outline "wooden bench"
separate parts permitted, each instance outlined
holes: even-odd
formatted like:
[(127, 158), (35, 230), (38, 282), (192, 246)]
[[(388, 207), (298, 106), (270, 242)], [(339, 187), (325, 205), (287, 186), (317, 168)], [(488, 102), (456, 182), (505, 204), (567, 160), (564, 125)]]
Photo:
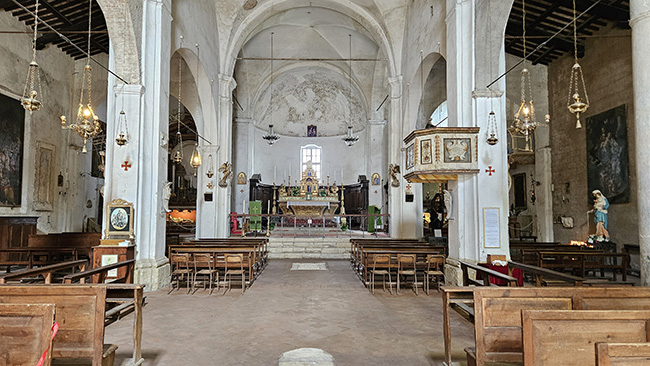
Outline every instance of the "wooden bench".
[(73, 260), (79, 260), (78, 248), (46, 247), (43, 248), (16, 248), (0, 249), (0, 257), (5, 254), (4, 259), (0, 260), (0, 266), (6, 267), (6, 272), (11, 272), (11, 266), (19, 266), (29, 268)]
[[(54, 322), (55, 304), (0, 304), (0, 360), (5, 365), (36, 365), (44, 352), (52, 346), (51, 338), (52, 328)], [(48, 351), (43, 365), (47, 366), (51, 365), (51, 352)]]
[(106, 300), (106, 287), (90, 285), (2, 285), (0, 289), (0, 303), (23, 304), (54, 304), (56, 309), (55, 320), (61, 326), (52, 346), (52, 359), (92, 359), (92, 366), (101, 366), (104, 356), (109, 359), (114, 356), (116, 346), (108, 347), (107, 352), (104, 352), (104, 315)]
[[(612, 269), (612, 277), (615, 282), (617, 270), (621, 272), (623, 281), (627, 281), (627, 270), (629, 259), (629, 255), (624, 253), (607, 253), (603, 252), (577, 251), (570, 252), (560, 251), (542, 251), (537, 252), (538, 258), (538, 267), (547, 268), (570, 269), (578, 272), (583, 278), (588, 270), (600, 270), (602, 278), (604, 275), (604, 269)], [(605, 259), (613, 259), (613, 263), (608, 263)]]
[(553, 311), (523, 310), (521, 315), (523, 326), (523, 344), (524, 366), (545, 365), (580, 366), (596, 364), (596, 354), (594, 346), (598, 342), (650, 342), (650, 311), (618, 311), (614, 310), (602, 311), (587, 311), (575, 310)]
[[(468, 286), (472, 285), (479, 286), (496, 286), (495, 284), (491, 283), (490, 278), (498, 279), (506, 283), (506, 286), (510, 286), (514, 287), (518, 286), (518, 280), (512, 276), (475, 264), (463, 261), (459, 261), (463, 275), (463, 286)], [(469, 271), (470, 269), (475, 271), (475, 278), (471, 278)]]
[(110, 282), (121, 283), (133, 283), (133, 272), (136, 260), (132, 259), (87, 270), (83, 270), (80, 272), (67, 275), (63, 277), (63, 283), (70, 284), (78, 282), (83, 284), (86, 283), (86, 279), (90, 278), (91, 279), (90, 283), (104, 283), (108, 275), (109, 271), (116, 270), (120, 268), (126, 268), (126, 276)]
[(521, 263), (510, 261), (509, 260), (508, 265), (509, 275), (513, 268), (518, 268), (525, 274), (527, 273), (532, 275), (535, 280), (535, 286), (540, 287), (549, 283), (543, 279), (546, 278), (550, 278), (559, 281), (564, 285), (583, 286), (584, 278), (575, 276), (568, 274), (551, 270), (549, 269)]
[[(633, 291), (619, 287), (548, 287), (544, 288), (484, 287), (472, 287), (474, 306), (474, 318), (476, 347), (472, 349), (466, 349), (468, 365), (483, 365), (487, 362), (522, 362), (523, 358), (521, 310), (650, 310), (650, 288), (646, 287), (637, 288)], [(446, 352), (446, 360), (451, 362), (451, 354)], [(446, 344), (445, 350), (452, 350)], [(446, 343), (451, 338), (445, 338)]]
[(596, 343), (596, 366), (641, 366), (650, 365), (650, 343), (609, 343), (609, 341), (606, 343), (600, 342)]
[(35, 268), (29, 268), (15, 272), (7, 273), (0, 275), (0, 284), (4, 284), (10, 281), (14, 281), (39, 276), (43, 276), (44, 283), (48, 284), (52, 283), (52, 276), (55, 272), (65, 270), (73, 270), (77, 269), (80, 271), (84, 271), (88, 264), (88, 260), (77, 260), (75, 261), (66, 262)]

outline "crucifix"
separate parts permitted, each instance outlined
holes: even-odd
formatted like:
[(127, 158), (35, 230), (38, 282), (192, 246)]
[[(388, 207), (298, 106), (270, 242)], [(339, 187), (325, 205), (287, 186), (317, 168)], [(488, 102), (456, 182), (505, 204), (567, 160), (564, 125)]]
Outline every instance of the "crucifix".
[(130, 169), (132, 165), (127, 161), (126, 161), (120, 166), (126, 171), (128, 171), (129, 167)]
[(492, 176), (492, 174), (496, 172), (495, 171), (490, 165), (488, 168), (489, 169), (487, 169), (484, 171), (490, 175), (488, 176)]

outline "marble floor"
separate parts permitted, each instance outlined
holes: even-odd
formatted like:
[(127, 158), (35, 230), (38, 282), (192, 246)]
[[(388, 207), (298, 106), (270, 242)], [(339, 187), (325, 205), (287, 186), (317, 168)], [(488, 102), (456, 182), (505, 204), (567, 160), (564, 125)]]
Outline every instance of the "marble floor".
[[(252, 286), (241, 296), (238, 287), (225, 294), (212, 294), (200, 289), (192, 296), (181, 290), (168, 295), (166, 290), (146, 293), (146, 305), (143, 311), (143, 347), (144, 365), (276, 365), (282, 353), (299, 348), (309, 347), (322, 349), (333, 356), (337, 366), (384, 365), (442, 365), (444, 357), (443, 344), (441, 295), (437, 293), (415, 295), (411, 290), (402, 290), (399, 295), (391, 295), (379, 288), (374, 296), (366, 289), (345, 260), (305, 260), (273, 259)], [(106, 328), (105, 343), (118, 344), (115, 365), (122, 365), (132, 352), (132, 314)], [(473, 344), (473, 326), (452, 311), (453, 359), (459, 361), (464, 359), (463, 348)], [(293, 266), (294, 263), (324, 263), (325, 271), (322, 265)], [(291, 270), (292, 266), (304, 270)]]

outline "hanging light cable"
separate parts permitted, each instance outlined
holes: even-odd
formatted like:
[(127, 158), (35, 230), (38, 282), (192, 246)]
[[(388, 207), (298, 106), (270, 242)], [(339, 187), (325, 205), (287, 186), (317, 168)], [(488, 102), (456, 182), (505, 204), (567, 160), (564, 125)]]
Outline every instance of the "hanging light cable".
[[(567, 103), (567, 107), (570, 112), (576, 115), (577, 120), (576, 125), (576, 130), (582, 127), (580, 120), (580, 113), (584, 114), (589, 107), (589, 101), (583, 75), (582, 68), (578, 62), (577, 41), (577, 35), (576, 2), (573, 0), (573, 27), (574, 49), (574, 64), (572, 68), (569, 86), (569, 95)], [(579, 85), (580, 81), (582, 84), (582, 88), (584, 92), (585, 100), (584, 103), (580, 96)]]
[[(492, 90), (488, 87), (490, 102), (490, 111), (488, 115), (487, 130), (487, 134), (488, 136), (486, 140), (488, 144), (492, 146), (498, 144), (498, 138), (496, 137), (498, 133), (496, 115), (494, 111), (493, 104), (493, 97)], [(489, 0), (488, 5), (488, 33), (487, 31), (488, 36), (489, 60), (489, 73), (493, 72), (492, 71), (492, 44), (491, 40), (492, 35), (491, 28), (491, 0)]]
[[(195, 170), (194, 176), (197, 176), (197, 171), (201, 164), (202, 160), (198, 145), (199, 138), (198, 131), (197, 127), (196, 140), (195, 145), (190, 158), (190, 164)], [(195, 78), (195, 82), (198, 90), (198, 83), (199, 61), (200, 51), (199, 46), (200, 45), (196, 44), (197, 54), (196, 67)]]
[[(176, 114), (175, 118), (177, 123), (177, 130), (176, 134), (177, 138), (177, 147), (178, 147), (172, 157), (173, 162), (180, 164), (183, 159), (183, 145), (181, 129), (181, 112), (182, 104), (181, 100), (182, 84), (182, 58), (179, 52), (178, 57), (178, 95), (177, 101), (178, 101)], [(182, 49), (183, 41), (183, 36), (180, 36), (180, 45), (179, 49)]]
[(40, 71), (39, 66), (36, 61), (36, 45), (38, 30), (38, 20), (39, 0), (36, 0), (35, 4), (34, 19), (34, 30), (32, 44), (32, 51), (33, 55), (32, 60), (30, 63), (27, 75), (23, 94), (21, 100), (23, 107), (30, 112), (30, 116), (33, 111), (38, 111), (42, 106), (42, 100), (37, 99), (38, 97), (42, 98), (42, 94), (40, 76)]
[[(93, 138), (102, 132), (101, 126), (94, 112), (92, 105), (92, 68), (90, 65), (92, 22), (92, 0), (89, 0), (88, 26), (87, 49), (87, 62), (84, 68), (84, 73), (82, 79), (82, 84), (80, 96), (80, 100), (76, 120), (74, 124), (66, 125), (68, 119), (64, 116), (60, 117), (62, 129), (73, 129), (84, 139), (82, 153), (87, 153), (86, 145), (89, 138)], [(87, 99), (84, 103), (84, 85), (87, 92)]]
[(274, 55), (273, 46), (274, 32), (271, 32), (270, 43), (270, 63), (271, 69), (270, 102), (269, 102), (271, 109), (270, 116), (271, 122), (269, 125), (269, 130), (267, 134), (262, 137), (269, 145), (274, 145), (278, 141), (280, 137), (274, 133), (273, 127), (274, 125), (273, 121), (274, 109), (273, 99), (274, 91), (274, 66), (273, 59)]
[(341, 139), (346, 143), (349, 148), (353, 145), (359, 140), (359, 136), (353, 135), (352, 116), (352, 66), (351, 55), (352, 49), (351, 42), (352, 44), (351, 34), (349, 34), (349, 94), (349, 100), (348, 104), (349, 108), (349, 119), (348, 132), (346, 136)]

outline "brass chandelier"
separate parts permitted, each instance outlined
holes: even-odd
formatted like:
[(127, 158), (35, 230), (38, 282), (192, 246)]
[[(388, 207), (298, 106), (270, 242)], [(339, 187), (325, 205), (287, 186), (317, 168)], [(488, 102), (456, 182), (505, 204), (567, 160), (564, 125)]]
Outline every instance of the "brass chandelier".
[[(60, 117), (62, 129), (74, 129), (84, 140), (82, 152), (87, 153), (86, 144), (88, 139), (96, 136), (102, 131), (98, 118), (93, 111), (92, 102), (92, 68), (90, 65), (90, 53), (92, 10), (92, 0), (89, 0), (88, 31), (87, 62), (84, 68), (80, 97), (80, 101), (75, 122), (75, 123), (67, 125), (67, 119), (64, 115)], [(87, 97), (84, 102), (84, 89), (87, 89)]]
[(273, 103), (274, 85), (274, 80), (275, 76), (274, 75), (273, 58), (274, 54), (273, 49), (273, 40), (274, 32), (271, 32), (270, 43), (270, 54), (271, 58), (270, 62), (271, 70), (270, 102), (271, 110), (270, 116), (271, 120), (271, 124), (269, 126), (269, 130), (267, 134), (261, 137), (270, 145), (274, 145), (280, 138), (279, 135), (274, 133), (273, 124), (273, 111), (274, 107)]
[[(182, 87), (181, 83), (182, 71), (182, 59), (179, 53), (178, 62), (178, 91), (177, 98), (178, 104), (177, 106), (176, 115), (170, 115), (171, 118), (175, 118), (177, 123), (177, 130), (176, 134), (177, 138), (177, 144), (178, 148), (175, 152), (171, 158), (173, 162), (178, 164), (182, 162), (183, 158), (182, 134), (181, 131), (181, 111), (182, 107), (181, 96)], [(180, 48), (182, 48), (183, 36), (180, 36)]]
[(23, 93), (21, 100), (22, 106), (32, 114), (33, 111), (38, 111), (42, 106), (42, 100), (36, 99), (40, 96), (42, 99), (42, 94), (40, 76), (40, 71), (39, 66), (36, 61), (36, 46), (38, 23), (39, 0), (36, 0), (35, 4), (34, 19), (34, 33), (32, 43), (32, 49), (33, 57), (31, 62), (30, 62)]
[[(577, 119), (576, 126), (576, 130), (582, 127), (580, 120), (580, 113), (584, 114), (589, 107), (589, 99), (587, 93), (581, 66), (578, 62), (577, 41), (576, 7), (575, 0), (573, 0), (573, 25), (574, 47), (574, 64), (572, 67), (569, 85), (569, 94), (567, 103), (567, 107), (571, 114), (575, 114)], [(581, 82), (584, 93), (584, 102), (581, 97), (579, 88)]]
[(349, 34), (349, 94), (349, 103), (348, 101), (349, 109), (349, 119), (348, 131), (347, 135), (342, 138), (342, 139), (348, 147), (352, 146), (359, 140), (359, 136), (353, 135), (352, 118), (352, 74), (351, 51), (351, 34)]

